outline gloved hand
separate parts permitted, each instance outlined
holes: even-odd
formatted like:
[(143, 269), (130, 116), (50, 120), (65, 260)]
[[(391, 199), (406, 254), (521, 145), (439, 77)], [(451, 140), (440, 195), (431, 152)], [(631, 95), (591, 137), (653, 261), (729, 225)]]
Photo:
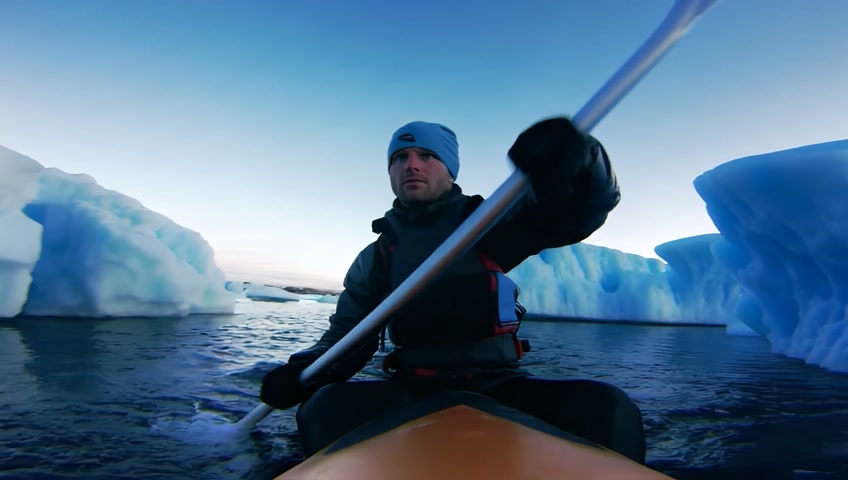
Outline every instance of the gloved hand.
[(303, 370), (316, 360), (320, 355), (310, 352), (301, 352), (290, 357), (289, 362), (279, 366), (264, 376), (260, 393), (260, 400), (264, 403), (278, 409), (288, 409), (302, 402), (308, 397), (310, 390), (300, 382), (299, 377)]
[[(520, 134), (508, 153), (514, 165), (528, 176), (531, 183), (545, 185), (555, 181), (561, 184), (564, 180), (573, 180), (594, 159), (589, 153), (591, 144), (588, 136), (577, 130), (570, 120), (564, 117), (559, 117), (539, 121)], [(559, 188), (569, 188), (566, 184)]]

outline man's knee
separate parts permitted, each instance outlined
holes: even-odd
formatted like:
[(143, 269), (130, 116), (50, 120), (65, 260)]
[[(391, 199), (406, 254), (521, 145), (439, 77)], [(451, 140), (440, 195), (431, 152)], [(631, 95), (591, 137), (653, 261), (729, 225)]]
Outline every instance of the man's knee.
[(302, 441), (302, 446), (305, 454), (311, 455), (341, 437), (378, 416), (385, 411), (408, 403), (407, 395), (397, 389), (387, 381), (352, 381), (327, 385), (320, 388), (299, 407), (296, 418)]
[(365, 420), (351, 413), (357, 412), (357, 406), (351, 403), (360, 401), (356, 396), (352, 397), (347, 393), (349, 389), (346, 383), (324, 385), (300, 405), (296, 415), (296, 419), (302, 442), (302, 448), (307, 457), (312, 455), (349, 431), (357, 427)]
[(636, 412), (641, 416), (641, 412), (636, 404), (629, 395), (624, 390), (617, 386), (612, 384), (601, 382), (595, 382), (600, 395), (599, 396), (606, 403), (614, 408), (621, 409), (625, 411)]
[(323, 413), (333, 411), (333, 407), (339, 405), (344, 397), (345, 383), (331, 384), (323, 386), (303, 402), (299, 408), (297, 414), (298, 422), (304, 418), (309, 417), (311, 412), (319, 412)]
[(609, 431), (606, 435), (606, 446), (644, 465), (646, 451), (642, 413), (638, 406), (624, 390), (614, 385), (601, 382), (593, 382), (593, 386), (595, 401), (604, 406), (605, 414), (609, 416)]

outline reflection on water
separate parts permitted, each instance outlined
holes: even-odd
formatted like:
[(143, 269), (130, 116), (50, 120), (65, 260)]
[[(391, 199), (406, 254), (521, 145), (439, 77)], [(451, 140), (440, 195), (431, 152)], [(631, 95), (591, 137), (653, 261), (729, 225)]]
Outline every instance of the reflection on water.
[[(315, 303), (245, 303), (233, 316), (200, 316), (181, 319), (109, 319), (21, 318), (0, 322), (0, 476), (11, 478), (270, 478), (300, 458), (292, 410), (271, 414), (251, 435), (228, 444), (211, 447), (200, 442), (184, 442), (156, 432), (166, 425), (187, 424), (199, 411), (237, 421), (256, 405), (261, 376), (277, 362), (319, 338), (335, 306)], [(720, 328), (635, 326), (582, 323), (534, 322), (523, 325), (522, 334), (534, 344), (525, 366), (537, 374), (594, 378), (616, 383), (630, 393), (643, 409), (648, 437), (650, 465), (677, 478), (838, 478), (834, 474), (802, 474), (800, 470), (834, 472), (848, 465), (848, 375), (835, 374), (769, 353), (768, 343), (756, 338), (727, 336)], [(373, 366), (366, 374), (378, 374)]]
[(537, 360), (538, 368), (557, 373), (596, 378), (616, 383), (629, 392), (642, 408), (649, 440), (648, 458), (652, 466), (680, 478), (796, 478), (800, 470), (835, 472), (848, 465), (848, 375), (830, 373), (794, 360), (771, 354), (768, 342), (758, 338), (728, 336), (722, 328), (700, 327), (653, 327), (594, 324), (549, 323), (534, 324), (523, 332), (545, 347)]

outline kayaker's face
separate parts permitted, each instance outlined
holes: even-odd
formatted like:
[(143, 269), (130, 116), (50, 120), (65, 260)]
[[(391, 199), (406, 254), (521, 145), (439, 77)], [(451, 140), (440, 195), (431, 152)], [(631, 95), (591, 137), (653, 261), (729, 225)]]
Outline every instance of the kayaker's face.
[(392, 191), (403, 204), (418, 204), (432, 202), (451, 189), (453, 180), (444, 164), (429, 150), (411, 147), (394, 152), (389, 168), (389, 172)]

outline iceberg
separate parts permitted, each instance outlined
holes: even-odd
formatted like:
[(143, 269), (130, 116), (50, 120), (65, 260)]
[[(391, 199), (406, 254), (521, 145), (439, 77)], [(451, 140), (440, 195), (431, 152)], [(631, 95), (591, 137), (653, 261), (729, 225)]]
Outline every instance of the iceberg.
[(54, 168), (45, 168), (35, 160), (5, 148), (0, 147), (0, 254), (0, 317), (10, 317), (20, 314), (42, 316), (113, 317), (121, 316), (165, 317), (212, 313), (233, 313), (235, 305), (235, 295), (225, 289), (225, 277), (215, 264), (212, 248), (200, 235), (143, 206), (136, 200), (98, 185), (91, 176), (69, 174)]
[(712, 259), (711, 245), (720, 240), (720, 234), (710, 234), (676, 240), (657, 246), (655, 250), (666, 262), (616, 250), (582, 243), (545, 251), (524, 261), (508, 274), (521, 288), (520, 301), (532, 314), (585, 319), (726, 325), (738, 333), (753, 334), (751, 330), (729, 315), (744, 292), (738, 282)]
[(278, 302), (300, 301), (301, 297), (297, 294), (288, 291), (282, 288), (260, 284), (249, 283), (245, 285), (243, 292), (245, 296), (252, 300)]
[(0, 300), (0, 317), (10, 317), (18, 314), (23, 308), (32, 279), (31, 273), (41, 253), (41, 242), (42, 226), (22, 213), (22, 208), (36, 198), (38, 191), (38, 180), (42, 167), (33, 160), (10, 151), (0, 148), (0, 233)]
[(281, 287), (250, 282), (245, 282), (232, 280), (225, 282), (225, 288), (239, 297), (256, 301), (279, 302), (307, 301), (315, 300), (320, 296), (314, 295), (302, 295), (291, 292)]
[(711, 248), (717, 262), (737, 280), (750, 297), (737, 304), (735, 314), (739, 320), (769, 339), (774, 351), (835, 371), (848, 372), (848, 224), (845, 220), (848, 215), (848, 139), (742, 158), (728, 162), (702, 174), (694, 180), (695, 189), (706, 203), (707, 211), (722, 236)]
[(245, 286), (244, 282), (238, 281), (225, 281), (225, 289), (241, 297), (245, 296), (244, 294)]
[(319, 303), (333, 304), (337, 304), (338, 303), (339, 295), (328, 294), (324, 294), (315, 300)]

